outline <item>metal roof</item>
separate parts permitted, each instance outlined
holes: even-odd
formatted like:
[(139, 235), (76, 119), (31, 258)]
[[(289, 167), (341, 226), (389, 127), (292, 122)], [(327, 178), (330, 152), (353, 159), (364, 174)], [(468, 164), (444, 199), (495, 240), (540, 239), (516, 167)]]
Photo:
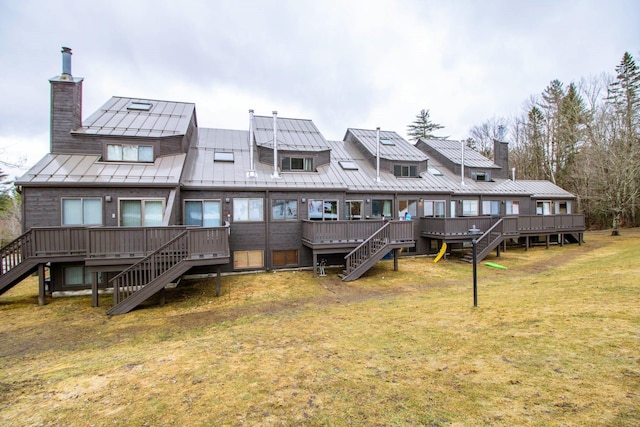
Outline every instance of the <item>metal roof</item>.
[[(327, 141), (311, 120), (305, 119), (300, 119), (282, 118), (278, 117), (276, 124), (277, 147), (281, 150), (310, 151), (323, 151), (328, 149)], [(270, 148), (273, 148), (273, 117), (263, 116), (254, 116), (254, 137), (257, 145)]]
[(24, 175), (16, 180), (17, 185), (43, 184), (47, 185), (76, 184), (91, 185), (89, 184), (122, 185), (134, 184), (139, 185), (178, 185), (186, 156), (185, 154), (172, 155), (157, 157), (154, 163), (101, 162), (99, 155), (48, 154)]
[[(195, 110), (195, 104), (135, 98), (112, 97), (109, 101), (84, 121), (82, 128), (73, 132), (81, 134), (120, 136), (141, 137), (165, 137), (185, 134)], [(149, 110), (136, 108), (136, 105), (145, 105), (150, 104)]]
[(460, 165), (462, 162), (462, 151), (461, 147), (464, 146), (464, 166), (471, 167), (493, 169), (500, 168), (500, 166), (496, 165), (493, 161), (483, 156), (460, 141), (437, 139), (420, 139), (430, 147), (455, 164)]
[[(395, 132), (391, 131), (384, 131), (380, 130), (380, 140), (385, 139), (391, 141), (393, 145), (380, 144), (380, 157), (388, 160), (397, 161), (405, 161), (418, 162), (428, 160), (428, 156), (417, 148), (412, 144), (405, 140)], [(370, 130), (349, 128), (344, 139), (347, 140), (349, 134), (353, 135), (371, 155), (376, 156), (377, 148), (377, 130)]]

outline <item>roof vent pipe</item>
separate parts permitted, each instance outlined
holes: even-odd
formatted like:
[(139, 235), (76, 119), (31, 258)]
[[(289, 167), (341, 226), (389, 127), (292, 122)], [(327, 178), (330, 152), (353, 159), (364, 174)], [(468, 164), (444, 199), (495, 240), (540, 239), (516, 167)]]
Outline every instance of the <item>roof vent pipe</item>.
[(461, 140), (461, 186), (465, 186), (464, 175), (464, 158), (465, 144), (464, 140)]
[(71, 58), (72, 52), (71, 48), (66, 47), (62, 47), (62, 77), (66, 77), (69, 78), (72, 76), (71, 71)]
[(515, 181), (516, 180), (515, 177), (516, 168), (514, 168), (516, 167), (512, 168), (512, 181)]
[(380, 182), (380, 127), (377, 127), (376, 130), (376, 179), (375, 177), (376, 182)]
[(255, 171), (254, 158), (254, 147), (253, 149), (254, 143), (254, 110), (250, 108), (249, 113), (250, 122), (249, 127), (249, 138), (250, 160), (250, 169), (247, 173), (247, 177), (255, 177), (256, 175)]
[(277, 111), (273, 111), (273, 171), (272, 178), (280, 178), (277, 165), (278, 165), (277, 144)]
[(500, 125), (498, 127), (498, 140), (502, 142), (504, 141), (504, 133), (505, 129), (504, 126)]

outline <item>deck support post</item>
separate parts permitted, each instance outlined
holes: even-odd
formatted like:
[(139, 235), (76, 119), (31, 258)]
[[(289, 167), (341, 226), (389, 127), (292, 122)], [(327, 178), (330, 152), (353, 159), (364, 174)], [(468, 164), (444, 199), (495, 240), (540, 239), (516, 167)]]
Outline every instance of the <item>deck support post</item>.
[(221, 267), (219, 264), (216, 269), (217, 276), (216, 277), (216, 297), (220, 297), (221, 293)]
[(546, 249), (549, 249), (550, 237), (551, 236), (547, 234), (545, 237), (546, 237), (545, 244), (546, 242)]
[(158, 302), (160, 306), (164, 306), (166, 302), (166, 287), (162, 287), (158, 293), (159, 301), (160, 302)]
[(564, 234), (562, 233), (561, 232), (558, 236), (559, 241), (560, 245), (560, 246), (564, 246)]
[(525, 239), (525, 251), (528, 251), (529, 247), (529, 236), (526, 236)]
[(318, 258), (317, 255), (316, 251), (314, 249), (312, 257), (313, 267), (313, 277), (317, 277)]
[(578, 233), (578, 243), (580, 247), (583, 241), (583, 233)]
[(399, 249), (394, 249), (393, 252), (394, 267), (394, 271), (398, 271), (398, 253)]
[(91, 289), (92, 295), (92, 307), (98, 307), (99, 305), (98, 290), (98, 272), (93, 272), (92, 275), (92, 285)]
[(496, 257), (500, 258), (498, 257), (500, 257), (501, 245), (499, 244), (496, 248)]
[(38, 305), (42, 306), (46, 305), (45, 282), (45, 264), (41, 263), (38, 266), (39, 286), (38, 301)]

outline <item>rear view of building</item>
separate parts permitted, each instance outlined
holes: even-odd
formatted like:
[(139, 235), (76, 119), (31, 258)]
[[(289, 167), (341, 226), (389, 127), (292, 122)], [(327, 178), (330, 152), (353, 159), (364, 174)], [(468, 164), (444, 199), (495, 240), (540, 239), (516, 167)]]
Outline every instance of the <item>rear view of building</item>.
[[(472, 239), (479, 239), (482, 257), (508, 240), (528, 245), (534, 241), (581, 242), (584, 217), (574, 212), (576, 197), (548, 181), (518, 181), (508, 166), (508, 143), (495, 140), (496, 161), (488, 159), (457, 141), (419, 140), (414, 146), (393, 131), (376, 129), (347, 129), (342, 141), (327, 141), (311, 120), (256, 114), (250, 109), (247, 130), (213, 129), (198, 127), (195, 104), (148, 99), (113, 97), (89, 117), (82, 120), (83, 79), (71, 75), (71, 50), (63, 47), (63, 74), (51, 79), (51, 151), (16, 182), (23, 200), (23, 235), (2, 249), (1, 293), (35, 271), (40, 271), (40, 299), (44, 303), (45, 293), (91, 288), (95, 306), (99, 290), (114, 288), (114, 305), (108, 313), (126, 313), (185, 273), (215, 272), (219, 280), (223, 272), (318, 266), (322, 262), (344, 265), (343, 280), (355, 280), (388, 253), (398, 256), (436, 253), (444, 241), (453, 249), (464, 249)], [(50, 281), (45, 283), (45, 269), (49, 270)]]

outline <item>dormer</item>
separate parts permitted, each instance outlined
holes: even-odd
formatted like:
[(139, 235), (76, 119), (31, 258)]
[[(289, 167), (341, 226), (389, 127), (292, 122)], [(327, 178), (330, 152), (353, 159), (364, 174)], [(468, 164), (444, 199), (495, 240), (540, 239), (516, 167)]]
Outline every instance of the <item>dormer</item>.
[(437, 139), (424, 139), (420, 138), (417, 142), (415, 147), (428, 155), (453, 173), (459, 176), (462, 172), (462, 162), (464, 158), (464, 176), (478, 182), (491, 182), (495, 178), (500, 177), (502, 171), (501, 167), (460, 141)]
[[(400, 178), (415, 178), (420, 177), (420, 173), (427, 171), (428, 157), (393, 131), (379, 131), (379, 146), (380, 170), (389, 172)], [(343, 139), (344, 143), (353, 144), (363, 154), (372, 167), (376, 167), (377, 163), (378, 149), (378, 130), (369, 130), (349, 128), (346, 133)]]
[[(275, 112), (273, 117), (263, 116), (254, 116), (254, 142), (257, 148), (259, 162), (274, 166), (276, 173), (303, 172), (316, 172), (319, 167), (330, 163), (330, 150), (329, 145), (324, 137), (318, 130), (311, 120), (301, 119), (279, 118)], [(278, 157), (274, 163), (274, 156)]]

